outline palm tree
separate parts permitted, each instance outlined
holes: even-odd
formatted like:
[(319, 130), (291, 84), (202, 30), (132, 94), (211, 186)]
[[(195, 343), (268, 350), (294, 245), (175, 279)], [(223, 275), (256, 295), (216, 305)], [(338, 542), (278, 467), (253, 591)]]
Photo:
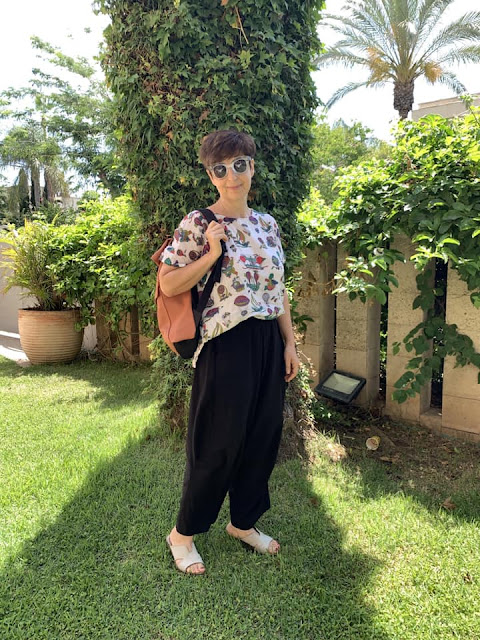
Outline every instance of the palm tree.
[(441, 82), (459, 94), (466, 92), (466, 88), (448, 67), (452, 64), (480, 62), (480, 12), (472, 11), (444, 27), (439, 26), (442, 16), (454, 0), (347, 0), (344, 6), (348, 13), (342, 16), (324, 15), (328, 27), (341, 34), (343, 38), (316, 59), (317, 67), (341, 64), (349, 68), (358, 67), (366, 68), (369, 73), (368, 79), (362, 82), (352, 82), (337, 90), (327, 103), (328, 108), (346, 94), (362, 86), (380, 87), (391, 81), (394, 86), (394, 107), (399, 113), (401, 119), (405, 119), (412, 108), (414, 100), (414, 84), (416, 79), (423, 76), (432, 84)]
[[(7, 166), (20, 168), (19, 185), (23, 198), (30, 202), (33, 209), (37, 209), (45, 201), (53, 202), (55, 195), (68, 195), (68, 187), (62, 169), (61, 149), (57, 140), (49, 135), (43, 123), (30, 120), (22, 126), (16, 126), (9, 130), (5, 136), (0, 142), (0, 167)], [(25, 196), (22, 185), (29, 177), (31, 184), (30, 195)], [(40, 182), (42, 169), (43, 170), (45, 186), (43, 196)]]

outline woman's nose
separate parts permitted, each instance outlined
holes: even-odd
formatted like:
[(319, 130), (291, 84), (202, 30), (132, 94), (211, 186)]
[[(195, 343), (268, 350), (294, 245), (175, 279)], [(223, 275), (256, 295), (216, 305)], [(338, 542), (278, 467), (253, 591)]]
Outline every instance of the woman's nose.
[(236, 182), (239, 178), (239, 177), (237, 173), (233, 170), (233, 167), (228, 167), (227, 170), (227, 176), (226, 174), (227, 179), (231, 179), (233, 178)]

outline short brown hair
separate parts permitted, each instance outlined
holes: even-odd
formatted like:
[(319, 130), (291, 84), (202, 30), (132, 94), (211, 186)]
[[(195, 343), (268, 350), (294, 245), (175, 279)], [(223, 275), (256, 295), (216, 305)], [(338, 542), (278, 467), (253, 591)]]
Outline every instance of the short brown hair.
[(203, 138), (199, 152), (199, 157), (204, 167), (210, 166), (216, 162), (220, 162), (226, 159), (241, 155), (247, 155), (254, 159), (256, 151), (256, 146), (254, 140), (249, 134), (234, 129), (214, 131)]

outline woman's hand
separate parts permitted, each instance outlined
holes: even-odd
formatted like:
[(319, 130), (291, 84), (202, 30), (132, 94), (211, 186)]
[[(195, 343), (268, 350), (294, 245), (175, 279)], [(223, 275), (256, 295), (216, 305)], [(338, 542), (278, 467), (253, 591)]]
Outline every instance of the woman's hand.
[(209, 224), (205, 233), (209, 246), (209, 253), (213, 256), (211, 257), (219, 258), (222, 252), (221, 244), (221, 240), (227, 241), (227, 237), (225, 231), (224, 226), (220, 223), (213, 221), (209, 223)]
[(294, 344), (286, 344), (284, 351), (285, 369), (286, 373), (285, 377), (285, 381), (289, 382), (295, 378), (298, 373), (300, 362)]

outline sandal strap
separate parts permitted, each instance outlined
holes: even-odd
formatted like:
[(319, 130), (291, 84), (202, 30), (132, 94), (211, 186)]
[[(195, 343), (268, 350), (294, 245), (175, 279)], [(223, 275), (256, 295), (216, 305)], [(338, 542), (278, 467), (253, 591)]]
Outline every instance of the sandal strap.
[(270, 553), (269, 550), (270, 543), (273, 541), (273, 538), (261, 532), (254, 527), (255, 531), (248, 535), (239, 539), (243, 542), (251, 546), (261, 553)]
[(177, 567), (184, 572), (192, 565), (198, 563), (204, 564), (202, 559), (193, 542), (191, 552), (186, 545), (172, 545), (168, 537), (167, 539), (167, 543), (176, 562), (178, 560), (181, 562), (177, 562)]

